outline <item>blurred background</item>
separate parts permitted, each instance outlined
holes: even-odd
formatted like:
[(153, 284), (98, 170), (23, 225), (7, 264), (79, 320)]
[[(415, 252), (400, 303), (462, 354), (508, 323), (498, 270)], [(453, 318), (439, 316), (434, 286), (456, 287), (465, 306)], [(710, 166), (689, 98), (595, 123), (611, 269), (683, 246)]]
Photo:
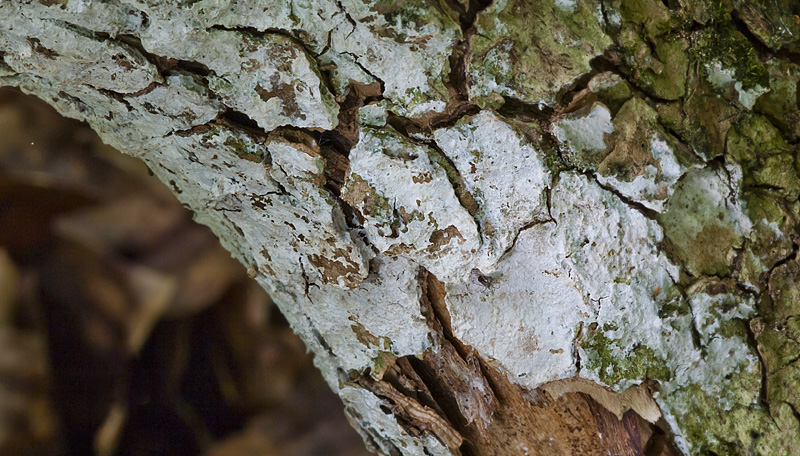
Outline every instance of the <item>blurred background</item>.
[(341, 401), (332, 393), (312, 365), (310, 356), (267, 296), (218, 243), (209, 230), (194, 223), (191, 215), (142, 163), (105, 146), (86, 125), (60, 116), (45, 103), (10, 88), (0, 88), (0, 455), (132, 455), (285, 456), (367, 455), (362, 440), (346, 422)]

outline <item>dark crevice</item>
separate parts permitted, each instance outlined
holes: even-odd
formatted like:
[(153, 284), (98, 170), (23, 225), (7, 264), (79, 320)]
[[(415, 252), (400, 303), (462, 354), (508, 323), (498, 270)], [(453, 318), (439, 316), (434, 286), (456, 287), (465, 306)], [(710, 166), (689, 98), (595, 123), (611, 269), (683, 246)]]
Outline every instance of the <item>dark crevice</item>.
[(493, 395), (501, 406), (502, 406), (509, 402), (507, 394), (499, 383), (507, 380), (500, 377), (496, 380), (492, 374), (494, 368), (487, 363), (481, 356), (476, 356), (480, 370), (481, 375), (486, 382), (486, 384)]
[(193, 62), (179, 61), (158, 56), (145, 50), (140, 38), (134, 35), (126, 34), (121, 34), (114, 37), (107, 33), (94, 31), (68, 22), (51, 20), (55, 24), (82, 36), (99, 41), (109, 41), (136, 51), (140, 54), (149, 62), (155, 66), (162, 72), (171, 69), (169, 65), (163, 61), (170, 60), (176, 62), (184, 62), (188, 65), (198, 65)]
[(470, 103), (464, 102), (449, 105), (445, 111), (440, 113), (431, 113), (419, 119), (414, 119), (399, 115), (391, 111), (387, 112), (387, 124), (393, 128), (411, 142), (420, 143), (426, 142), (420, 137), (430, 137), (435, 129), (445, 128), (455, 125), (458, 121), (467, 116), (478, 114), (481, 111), (479, 107)]
[(481, 375), (495, 398), (502, 400), (502, 393), (494, 383), (489, 371), (490, 367), (486, 365), (482, 357), (470, 347), (466, 346), (453, 334), (450, 314), (445, 302), (446, 291), (443, 284), (434, 275), (421, 267), (420, 276), (420, 282), (423, 286), (422, 313), (432, 324), (432, 328), (444, 338), (445, 342), (450, 345), (464, 362), (473, 359), (477, 360)]
[(107, 97), (117, 101), (125, 106), (128, 112), (132, 112), (133, 108), (126, 98), (127, 94), (125, 94), (110, 90), (87, 85), (87, 86), (101, 94)]
[(34, 52), (36, 52), (44, 56), (45, 58), (54, 59), (60, 55), (59, 53), (42, 45), (39, 39), (32, 37), (27, 37), (26, 40), (31, 46)]
[(576, 375), (580, 374), (582, 366), (582, 362), (580, 352), (581, 343), (584, 337), (584, 323), (585, 322), (581, 321), (578, 329), (572, 341), (572, 356), (575, 361), (576, 371)]
[(437, 374), (433, 367), (427, 363), (412, 356), (408, 357), (408, 361), (430, 392), (437, 405), (442, 412), (445, 419), (457, 430), (463, 435), (464, 428), (466, 425), (466, 419), (461, 413), (456, 399), (453, 393)]
[[(691, 319), (690, 325), (691, 337), (694, 348), (701, 352), (701, 357), (704, 358), (707, 356), (707, 349), (703, 343), (702, 336), (696, 325), (696, 317), (692, 306), (686, 293), (685, 287), (681, 286), (676, 283), (676, 287), (681, 295), (681, 298), (688, 308)], [(680, 264), (679, 262), (674, 264)]]
[(788, 405), (791, 411), (793, 416), (798, 423), (799, 425), (800, 423), (800, 413), (795, 406), (795, 405), (787, 401), (783, 402)]
[(166, 76), (173, 72), (184, 72), (194, 74), (204, 78), (215, 73), (202, 63), (191, 61), (162, 57), (153, 54), (159, 72), (162, 76)]
[(445, 111), (441, 113), (433, 113), (422, 118), (426, 124), (425, 129), (429, 131), (437, 129), (450, 127), (454, 125), (464, 117), (475, 115), (481, 111), (480, 107), (469, 102), (460, 102), (449, 105)]
[(798, 258), (798, 253), (800, 250), (800, 235), (795, 234), (792, 238), (792, 250), (789, 254), (782, 258), (777, 261), (769, 270), (766, 275), (767, 281), (777, 268), (786, 264)]
[(778, 371), (785, 369), (799, 362), (800, 360), (800, 354), (798, 354), (787, 360), (785, 363)]
[[(428, 146), (431, 160), (437, 163), (446, 170), (450, 170), (446, 174), (460, 203), (474, 219), (478, 209), (478, 205), (471, 193), (467, 190), (460, 172), (452, 161), (438, 145), (434, 140), (421, 138), (421, 136), (428, 136), (430, 131), (427, 127), (412, 119), (397, 115), (389, 111), (386, 123), (410, 143)], [(478, 226), (480, 232), (480, 222), (476, 219), (475, 221)]]
[[(426, 433), (437, 437), (446, 447), (463, 441), (463, 437), (455, 430), (447, 418), (430, 409), (421, 414), (420, 411), (427, 408), (414, 398), (404, 394), (388, 381), (373, 379), (368, 372), (361, 375), (354, 382), (380, 399), (383, 403), (380, 407), (383, 412), (393, 417), (400, 426), (410, 435), (416, 437)], [(452, 441), (455, 436), (457, 442)]]
[(773, 185), (765, 183), (761, 183), (757, 184), (749, 184), (744, 187), (744, 190), (751, 191), (756, 191), (761, 190), (765, 192), (757, 192), (760, 193), (770, 195), (774, 195), (773, 192), (778, 193), (782, 192), (786, 189), (778, 185)]
[(394, 366), (384, 373), (382, 380), (391, 384), (397, 391), (406, 396), (412, 398), (421, 404), (430, 408), (443, 417), (446, 415), (432, 394), (428, 386), (414, 367), (415, 362), (420, 361), (416, 356), (406, 356), (397, 359)]
[(319, 143), (321, 147), (329, 151), (331, 151), (343, 157), (348, 157), (351, 149), (354, 144), (351, 138), (348, 137), (335, 130), (328, 130), (323, 132), (319, 133)]
[(476, 216), (478, 209), (478, 204), (471, 193), (467, 189), (459, 170), (452, 161), (436, 143), (432, 140), (425, 143), (434, 153), (432, 158), (442, 160), (447, 163), (451, 171), (446, 174), (450, 182), (454, 189), (455, 194), (460, 204), (473, 218), (478, 228), (479, 233), (483, 236), (483, 232), (481, 222)]
[(662, 456), (668, 444), (668, 436), (664, 431), (657, 426), (652, 426), (651, 428), (653, 432), (645, 445), (643, 451), (643, 456)]
[[(325, 187), (335, 196), (339, 198), (349, 171), (349, 161), (347, 157), (348, 149), (344, 150), (343, 145), (346, 141), (337, 137), (336, 132), (323, 132), (319, 138), (320, 150), (321, 154), (325, 160), (324, 174), (326, 178)], [(348, 215), (348, 221), (353, 213), (353, 208), (349, 206), (346, 202), (340, 200), (341, 205), (345, 208)]]
[(349, 90), (345, 98), (339, 105), (338, 123), (334, 130), (323, 132), (320, 139), (320, 146), (331, 147), (340, 154), (347, 157), (352, 147), (358, 142), (359, 134), (358, 112), (360, 108), (369, 103), (382, 100), (383, 86), (379, 86), (377, 83), (365, 84), (354, 83), (349, 86)]
[(476, 32), (475, 22), (479, 13), (487, 8), (492, 4), (492, 0), (469, 0), (466, 11), (459, 0), (446, 0), (450, 8), (457, 12), (462, 33), (462, 38), (455, 44), (449, 57), (450, 73), (446, 82), (452, 99), (456, 102), (465, 102), (469, 100), (469, 83), (468, 70), (471, 53), (470, 39)]
[(230, 108), (228, 108), (220, 114), (219, 118), (225, 120), (230, 125), (248, 132), (264, 135), (264, 130), (259, 126), (257, 122), (244, 113)]
[(465, 39), (458, 42), (453, 46), (453, 50), (449, 58), (450, 71), (446, 83), (450, 98), (456, 102), (465, 102), (469, 100), (468, 60), (470, 56), (470, 48), (468, 40)]
[[(610, 72), (622, 78), (628, 85), (636, 97), (649, 101), (653, 101), (669, 103), (675, 101), (658, 97), (642, 89), (633, 76), (627, 72), (619, 54), (621, 49), (616, 37), (612, 37), (615, 43), (615, 45), (606, 50), (602, 55), (594, 57), (590, 62), (592, 76), (604, 72)], [(657, 56), (654, 50), (652, 55)], [(649, 41), (648, 45), (653, 45)]]
[[(298, 263), (300, 267), (301, 273), (304, 283), (304, 288), (305, 296), (311, 301), (309, 294), (310, 289), (310, 285), (312, 284), (318, 287), (318, 286), (310, 281), (304, 266), (303, 257), (298, 258)], [(323, 342), (325, 341), (318, 335), (317, 338)], [(330, 351), (330, 347), (326, 348)], [(316, 335), (319, 333), (315, 334)]]
[(197, 62), (169, 58), (154, 54), (146, 50), (138, 36), (127, 34), (122, 34), (112, 37), (109, 33), (93, 31), (69, 22), (54, 20), (49, 21), (76, 34), (98, 41), (103, 41), (112, 42), (131, 51), (135, 51), (150, 63), (156, 67), (162, 76), (166, 75), (173, 71), (184, 71), (202, 76), (207, 76), (212, 73), (210, 69), (204, 65)]
[(739, 191), (738, 187), (734, 183), (734, 179), (730, 171), (726, 165), (728, 165), (727, 150), (723, 154), (713, 158), (706, 162), (706, 167), (712, 169), (718, 174), (724, 174), (727, 187), (728, 187), (728, 194), (725, 200), (726, 207), (733, 201), (735, 201)]
[(576, 99), (583, 91), (587, 90), (589, 82), (597, 75), (604, 72), (611, 72), (622, 76), (619, 71), (618, 64), (613, 61), (612, 54), (609, 53), (596, 56), (589, 61), (591, 70), (577, 78), (569, 85), (562, 88), (556, 96), (557, 104), (559, 112), (569, 112), (571, 107)]
[(84, 113), (91, 110), (88, 105), (80, 99), (62, 90), (58, 92), (58, 96), (67, 101), (71, 104), (73, 108), (82, 113)]
[(45, 19), (46, 22), (49, 22), (59, 27), (63, 28), (83, 37), (98, 41), (105, 41), (110, 40), (110, 34), (104, 32), (100, 32), (89, 29), (73, 23), (58, 19)]
[(552, 185), (545, 188), (546, 201), (546, 205), (549, 219), (552, 220), (555, 225), (558, 225), (558, 221), (553, 217), (552, 212), (552, 188), (556, 183), (555, 177), (550, 184)]
[[(467, 15), (467, 11), (464, 5), (458, 0), (444, 0), (444, 6), (455, 12), (459, 22)], [(452, 14), (448, 14), (445, 12), (449, 17), (452, 17)]]
[(419, 282), (422, 286), (423, 292), (421, 308), (421, 312), (431, 323), (434, 330), (442, 335), (446, 341), (452, 345), (463, 359), (467, 354), (462, 344), (453, 334), (449, 312), (444, 301), (446, 293), (443, 283), (431, 273), (421, 266), (418, 278)]
[(198, 62), (171, 58), (151, 53), (146, 50), (138, 37), (131, 35), (120, 35), (116, 38), (135, 49), (147, 59), (152, 64), (156, 67), (161, 75), (165, 76), (173, 72), (179, 72), (181, 71), (197, 75), (202, 77), (206, 77), (214, 73), (205, 65)]
[(539, 127), (533, 130), (518, 125), (520, 131), (534, 144), (538, 145), (538, 149), (542, 151), (547, 167), (555, 173), (553, 181), (555, 182), (558, 171), (569, 170), (573, 168), (566, 160), (566, 155), (560, 152), (558, 141), (552, 133), (552, 123), (557, 113), (554, 107), (542, 104), (535, 104), (504, 96), (504, 104), (496, 111), (503, 117), (516, 120), (524, 123), (533, 123)]
[(575, 171), (586, 176), (592, 180), (603, 189), (615, 195), (618, 199), (631, 208), (636, 210), (642, 214), (646, 218), (658, 223), (659, 217), (659, 213), (624, 195), (618, 190), (612, 186), (600, 183), (597, 173), (586, 171), (580, 171), (576, 169)]
[(133, 98), (141, 96), (147, 94), (151, 92), (161, 85), (159, 82), (152, 82), (146, 87), (138, 91), (127, 94), (125, 94), (125, 96)]
[(325, 64), (320, 64), (318, 62), (316, 68), (322, 85), (334, 98), (338, 105), (341, 101), (342, 96), (337, 89), (334, 79), (334, 70), (337, 68), (335, 64), (331, 63)]
[(608, 17), (607, 9), (605, 4), (605, 0), (600, 0), (600, 10), (602, 18), (603, 26), (603, 32), (610, 36), (612, 35), (612, 31), (610, 28), (610, 23)]
[(555, 112), (554, 108), (547, 105), (530, 103), (514, 98), (504, 96), (504, 104), (496, 111), (501, 115), (506, 117), (513, 118), (527, 122), (538, 122), (542, 124), (549, 124), (554, 116)]
[(492, 4), (492, 0), (469, 0), (466, 10), (460, 0), (446, 0), (447, 6), (457, 13), (462, 34), (461, 39), (453, 44), (451, 53), (447, 59), (450, 67), (447, 79), (443, 81), (447, 88), (449, 99), (448, 105), (443, 113), (435, 113), (425, 116), (424, 121), (430, 129), (441, 128), (455, 124), (458, 120), (467, 115), (477, 114), (481, 108), (469, 102), (469, 89), (470, 83), (468, 67), (471, 54), (470, 38), (476, 31), (475, 22), (478, 14)]
[(216, 124), (217, 118), (207, 123), (192, 126), (188, 128), (180, 130), (174, 130), (164, 135), (164, 137), (168, 137), (172, 135), (183, 137), (187, 137), (195, 135), (204, 133), (212, 129), (214, 124)]
[(769, 415), (771, 415), (770, 406), (768, 399), (768, 383), (769, 371), (767, 363), (758, 347), (759, 347), (757, 339), (749, 320), (743, 322), (747, 337), (748, 343), (753, 349), (758, 357), (761, 368), (761, 382), (759, 390), (758, 402), (766, 410)]
[(143, 30), (145, 30), (149, 27), (150, 23), (150, 19), (148, 14), (144, 11), (139, 11), (139, 12), (141, 19), (141, 26)]
[[(536, 220), (529, 222), (517, 230), (515, 234), (514, 238), (509, 246), (505, 250), (499, 258), (503, 258), (511, 252), (514, 248), (521, 234), (527, 230), (543, 224), (550, 223), (557, 224), (556, 220), (554, 220), (551, 215), (549, 219), (541, 220)], [(549, 212), (549, 204), (548, 206), (548, 214)]]
[[(215, 128), (221, 127), (247, 135), (253, 140), (261, 143), (265, 142), (268, 137), (264, 130), (259, 127), (255, 121), (245, 114), (230, 108), (228, 108), (218, 113), (217, 117), (205, 123), (192, 126), (188, 128), (169, 132), (164, 137), (174, 135), (182, 137), (187, 137), (201, 135)], [(267, 164), (271, 164), (271, 158), (266, 150), (264, 156), (259, 158), (255, 156), (251, 157), (254, 160), (259, 160), (263, 163)]]
[(357, 24), (356, 20), (347, 12), (347, 11), (340, 0), (337, 0), (336, 4), (340, 11), (344, 14), (347, 21), (351, 24), (352, 28), (351, 32), (347, 36), (348, 39), (351, 33), (356, 30)]
[(753, 48), (761, 61), (763, 61), (774, 55), (774, 51), (767, 46), (763, 41), (753, 33), (735, 9), (730, 12), (730, 21), (736, 30), (743, 35)]
[(792, 62), (800, 62), (800, 52), (795, 52), (784, 49), (774, 49), (769, 47), (756, 35), (751, 31), (749, 27), (739, 14), (735, 8), (731, 13), (731, 22), (738, 32), (740, 32), (748, 41), (752, 45), (758, 56), (759, 60), (763, 62), (771, 58), (783, 59)]
[(313, 54), (312, 54), (315, 60), (326, 53), (330, 49), (332, 40), (333, 29), (329, 30), (327, 36), (326, 43), (320, 51), (319, 53)]
[(348, 52), (343, 52), (352, 58), (354, 63), (366, 74), (371, 77), (380, 84), (380, 94), (385, 93), (385, 82), (380, 78), (363, 65), (358, 60), (359, 56), (355, 54)]
[(335, 129), (312, 134), (318, 143), (320, 151), (325, 161), (324, 174), (326, 178), (324, 186), (337, 200), (345, 216), (345, 220), (351, 228), (356, 228), (363, 219), (360, 213), (341, 198), (341, 192), (350, 169), (349, 156), (351, 149), (357, 144), (359, 137), (358, 110), (366, 104), (382, 99), (383, 86), (376, 83), (366, 84), (354, 83), (350, 85), (348, 93), (343, 101), (339, 105), (338, 123)]
[(461, 27), (466, 39), (475, 33), (475, 24), (478, 14), (493, 4), (493, 0), (468, 0), (468, 8), (465, 14), (461, 16)]
[(209, 30), (216, 30), (232, 32), (259, 38), (267, 37), (271, 35), (276, 36), (280, 36), (287, 39), (296, 45), (304, 51), (310, 59), (315, 60), (321, 53), (314, 52), (308, 44), (299, 39), (290, 31), (279, 28), (270, 28), (260, 29), (255, 27), (236, 25), (238, 26), (228, 26), (217, 24), (208, 27)]
[[(419, 359), (412, 357), (408, 358), (415, 371), (427, 387), (446, 419), (462, 436), (464, 440), (459, 449), (464, 456), (480, 454), (478, 450), (468, 437), (474, 434), (471, 428), (475, 424), (468, 421), (462, 411), (456, 396), (460, 392), (454, 391), (453, 378), (447, 377), (454, 374), (459, 375), (457, 371), (445, 374), (448, 370), (447, 365), (455, 362), (470, 365), (470, 360), (477, 361), (481, 374), (489, 385), (489, 380), (483, 371), (483, 361), (478, 355), (465, 346), (453, 335), (450, 316), (444, 301), (445, 292), (444, 285), (434, 275), (422, 268), (419, 275), (423, 290), (421, 306), (422, 313), (430, 322), (432, 327), (443, 339), (437, 355)], [(456, 382), (468, 380), (460, 377)], [(449, 357), (446, 353), (453, 353)], [(452, 355), (456, 359), (449, 359)]]

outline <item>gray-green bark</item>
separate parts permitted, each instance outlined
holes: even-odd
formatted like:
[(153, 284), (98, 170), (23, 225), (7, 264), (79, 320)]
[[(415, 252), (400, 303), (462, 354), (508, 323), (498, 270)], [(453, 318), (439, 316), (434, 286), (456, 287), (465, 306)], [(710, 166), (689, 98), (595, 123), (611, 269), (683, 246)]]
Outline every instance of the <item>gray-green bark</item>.
[[(631, 407), (643, 418), (668, 424), (678, 450), (690, 454), (787, 454), (800, 451), (800, 266), (799, 261), (800, 5), (795, 1), (621, 0), (472, 1), (252, 0), (157, 1), (153, 0), (13, 0), (0, 3), (0, 82), (37, 95), (68, 116), (87, 121), (108, 144), (144, 160), (251, 271), (316, 355), (316, 362), (370, 446), (384, 454), (514, 454), (591, 451), (561, 434), (553, 441), (532, 429), (490, 449), (503, 399), (491, 372), (497, 372), (525, 391), (572, 392), (563, 379), (580, 376), (621, 393), (631, 387), (648, 397), (632, 401), (596, 388), (592, 394), (619, 416)], [(425, 390), (426, 374), (412, 374), (415, 360), (446, 360), (454, 346), (461, 357), (430, 376), (451, 390), (449, 405)]]

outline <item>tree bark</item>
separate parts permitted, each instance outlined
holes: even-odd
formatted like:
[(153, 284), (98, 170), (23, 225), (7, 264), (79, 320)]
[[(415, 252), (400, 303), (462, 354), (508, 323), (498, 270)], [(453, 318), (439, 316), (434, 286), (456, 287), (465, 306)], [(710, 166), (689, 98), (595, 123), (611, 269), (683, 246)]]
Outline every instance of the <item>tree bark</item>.
[(633, 454), (792, 454), (800, 448), (800, 289), (798, 256), (800, 99), (800, 4), (794, 1), (694, 0), (399, 1), (151, 0), (26, 0), (0, 3), (0, 82), (39, 96), (65, 115), (88, 122), (108, 144), (144, 160), (270, 294), (315, 356), (315, 361), (369, 447), (381, 454)]

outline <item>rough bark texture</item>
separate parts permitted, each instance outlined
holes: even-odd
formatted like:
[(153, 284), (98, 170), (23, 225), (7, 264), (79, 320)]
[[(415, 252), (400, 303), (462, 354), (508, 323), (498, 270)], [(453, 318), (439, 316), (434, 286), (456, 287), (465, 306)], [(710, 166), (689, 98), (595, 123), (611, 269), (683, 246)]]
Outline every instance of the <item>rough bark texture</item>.
[(221, 0), (38, 0), (0, 3), (0, 82), (36, 94), (68, 116), (87, 121), (107, 143), (144, 160), (251, 271), (316, 355), (316, 362), (370, 447), (383, 454), (788, 454), (800, 451), (800, 266), (798, 256), (800, 104), (800, 4), (792, 0), (549, 0), (543, 1)]

